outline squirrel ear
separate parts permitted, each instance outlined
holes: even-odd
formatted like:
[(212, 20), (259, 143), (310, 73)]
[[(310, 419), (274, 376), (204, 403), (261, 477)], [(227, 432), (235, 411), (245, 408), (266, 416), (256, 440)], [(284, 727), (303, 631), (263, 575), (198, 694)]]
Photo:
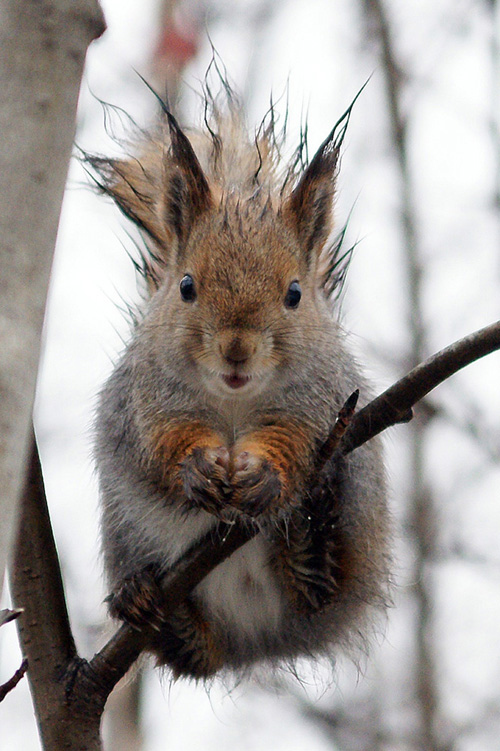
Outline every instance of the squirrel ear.
[(127, 159), (111, 159), (82, 152), (82, 160), (93, 170), (93, 177), (99, 190), (111, 197), (126, 216), (151, 237), (158, 247), (160, 256), (167, 256), (173, 234), (181, 242), (186, 239), (193, 222), (201, 213), (212, 206), (213, 202), (209, 186), (200, 164), (188, 139), (179, 126), (175, 118), (163, 105), (167, 117), (170, 134), (170, 145), (164, 165), (161, 157), (163, 142), (158, 139), (152, 139), (144, 143), (139, 157)]
[(298, 236), (305, 251), (308, 265), (318, 255), (331, 232), (333, 203), (335, 192), (335, 183), (338, 164), (340, 147), (334, 129), (320, 147), (302, 175), (298, 183), (284, 203), (282, 211), (285, 218), (292, 225)]
[(82, 152), (82, 162), (93, 170), (91, 175), (98, 189), (112, 198), (121, 211), (141, 229), (145, 231), (159, 247), (164, 246), (168, 239), (165, 229), (156, 209), (155, 197), (159, 189), (159, 171), (155, 164), (156, 160), (155, 150), (150, 143), (141, 158), (127, 159), (117, 159), (107, 158)]
[(164, 109), (168, 122), (171, 144), (166, 160), (166, 184), (163, 198), (164, 204), (164, 215), (168, 228), (174, 232), (181, 244), (185, 240), (194, 221), (205, 211), (213, 205), (212, 195), (207, 180), (190, 141), (181, 129), (173, 115), (166, 109)]

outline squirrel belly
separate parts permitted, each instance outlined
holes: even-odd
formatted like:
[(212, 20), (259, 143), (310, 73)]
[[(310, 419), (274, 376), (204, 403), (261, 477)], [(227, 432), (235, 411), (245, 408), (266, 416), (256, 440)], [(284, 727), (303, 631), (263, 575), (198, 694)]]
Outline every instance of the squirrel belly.
[[(339, 152), (345, 130), (342, 118), (307, 166), (299, 155), (287, 168), (279, 164), (278, 134), (262, 127), (254, 139), (247, 136), (234, 99), (223, 117), (212, 100), (212, 126), (187, 137), (171, 114), (165, 110), (164, 132), (146, 138), (131, 160), (86, 159), (100, 177), (101, 187), (149, 237), (151, 253), (142, 260), (150, 297), (122, 357), (102, 391), (97, 412), (95, 454), (101, 494), (103, 557), (110, 590), (110, 614), (137, 627), (149, 622), (156, 630), (149, 649), (176, 675), (205, 679), (225, 670), (241, 671), (261, 662), (289, 662), (301, 656), (333, 654), (338, 648), (352, 649), (388, 601), (391, 527), (386, 497), (384, 466), (377, 440), (340, 459), (328, 461), (321, 485), (313, 473), (317, 454), (348, 395), (359, 388), (366, 403), (370, 390), (347, 346), (331, 299), (344, 274), (338, 247), (329, 243)], [(258, 534), (212, 571), (173, 614), (162, 606), (161, 579), (185, 551), (219, 523), (238, 519), (259, 529)]]

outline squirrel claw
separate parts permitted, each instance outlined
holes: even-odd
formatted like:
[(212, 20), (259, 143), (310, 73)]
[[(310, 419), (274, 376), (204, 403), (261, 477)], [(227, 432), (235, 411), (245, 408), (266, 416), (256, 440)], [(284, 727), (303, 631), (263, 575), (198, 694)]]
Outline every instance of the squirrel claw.
[(215, 464), (221, 467), (227, 472), (229, 471), (230, 454), (226, 447), (221, 446), (215, 449), (207, 449), (206, 454), (208, 459), (213, 459)]
[(181, 473), (185, 494), (189, 503), (202, 508), (218, 517), (222, 517), (227, 509), (228, 502), (227, 498), (231, 493), (231, 488), (228, 477), (229, 461), (229, 451), (223, 446), (215, 448), (209, 448), (195, 447), (181, 464)]
[(263, 458), (243, 450), (234, 461), (231, 482), (233, 490), (231, 505), (251, 517), (256, 517), (276, 505), (282, 494), (282, 485), (278, 473), (269, 460)]

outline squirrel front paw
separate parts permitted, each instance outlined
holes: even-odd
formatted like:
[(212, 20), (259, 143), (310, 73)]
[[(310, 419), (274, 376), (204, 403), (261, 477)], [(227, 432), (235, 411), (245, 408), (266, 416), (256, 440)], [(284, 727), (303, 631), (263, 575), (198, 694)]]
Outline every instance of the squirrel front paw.
[(232, 493), (230, 501), (231, 505), (243, 513), (253, 518), (257, 517), (268, 510), (273, 513), (278, 511), (283, 493), (283, 487), (278, 472), (269, 460), (262, 456), (246, 451), (242, 451), (236, 457), (233, 463), (231, 481)]
[(180, 464), (180, 472), (187, 501), (192, 505), (201, 508), (221, 518), (226, 518), (228, 507), (228, 498), (231, 493), (231, 487), (228, 475), (229, 469), (229, 452), (223, 445), (215, 448), (201, 447), (195, 447), (192, 451)]

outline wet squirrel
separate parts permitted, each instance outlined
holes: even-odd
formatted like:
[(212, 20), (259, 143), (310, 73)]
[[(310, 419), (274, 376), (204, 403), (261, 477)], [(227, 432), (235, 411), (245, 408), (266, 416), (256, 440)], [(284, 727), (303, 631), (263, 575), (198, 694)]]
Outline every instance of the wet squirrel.
[[(331, 298), (344, 272), (338, 249), (331, 242), (333, 205), (340, 150), (351, 110), (347, 111), (309, 162), (304, 156), (304, 138), (289, 163), (282, 165), (280, 138), (272, 111), (253, 139), (248, 135), (237, 99), (226, 85), (224, 108), (207, 94), (205, 127), (187, 135), (163, 104), (162, 122), (153, 134), (142, 133), (133, 158), (115, 159), (87, 155), (99, 187), (148, 236), (149, 250), (142, 260), (150, 295), (129, 343), (101, 393), (97, 412), (95, 453), (102, 501), (102, 537), (111, 615), (137, 626), (148, 620), (157, 627), (150, 650), (177, 675), (206, 679), (223, 670), (239, 673), (256, 663), (293, 663), (297, 657), (334, 654), (338, 647), (350, 649), (368, 629), (375, 609), (383, 608), (388, 596), (390, 524), (380, 446), (376, 439), (326, 467), (327, 480), (319, 496), (315, 491), (314, 460), (348, 395), (358, 388), (365, 403), (370, 391), (350, 352)], [(239, 518), (258, 526), (259, 533), (199, 583), (186, 602), (172, 614), (160, 609), (159, 580), (185, 551), (219, 522)]]

